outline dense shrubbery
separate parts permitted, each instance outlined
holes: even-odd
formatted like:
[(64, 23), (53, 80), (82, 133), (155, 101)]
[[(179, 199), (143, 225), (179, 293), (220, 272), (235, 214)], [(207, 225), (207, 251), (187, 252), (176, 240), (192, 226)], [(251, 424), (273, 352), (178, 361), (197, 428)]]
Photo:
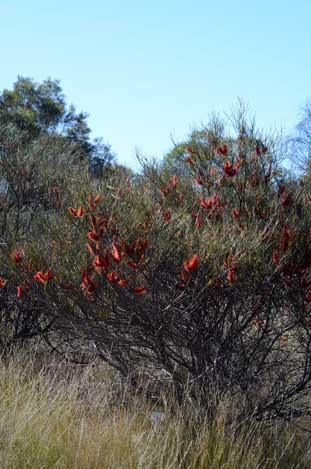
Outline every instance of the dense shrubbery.
[(181, 402), (187, 394), (208, 406), (213, 391), (246, 397), (248, 410), (258, 417), (299, 415), (309, 410), (304, 398), (311, 379), (311, 316), (310, 181), (290, 178), (280, 166), (275, 142), (258, 134), (241, 114), (235, 123), (236, 135), (229, 138), (220, 124), (195, 134), (179, 156), (179, 176), (170, 170), (173, 166), (158, 167), (146, 163), (140, 176), (115, 166), (101, 179), (92, 178), (81, 162), (75, 146), (59, 138), (47, 137), (23, 145), (22, 137), (3, 127), (1, 137), (1, 175), (8, 183), (8, 191), (2, 195), (1, 286), (2, 341), (4, 345), (19, 338), (24, 339), (35, 334), (43, 334), (50, 345), (60, 350), (71, 350), (81, 361), (89, 354), (95, 354), (136, 383), (143, 372), (149, 378), (165, 384), (167, 378), (173, 383), (177, 398)]

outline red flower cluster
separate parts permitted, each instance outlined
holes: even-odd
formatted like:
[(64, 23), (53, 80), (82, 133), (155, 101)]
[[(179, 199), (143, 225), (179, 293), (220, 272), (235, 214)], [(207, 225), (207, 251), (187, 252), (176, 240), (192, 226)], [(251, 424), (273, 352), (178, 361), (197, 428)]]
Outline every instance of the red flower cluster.
[(102, 196), (101, 194), (97, 194), (95, 197), (92, 193), (90, 193), (87, 198), (88, 202), (88, 207), (90, 212), (94, 211), (97, 206), (97, 204), (102, 200)]
[(14, 250), (12, 254), (12, 257), (16, 264), (20, 264), (22, 261), (24, 256), (22, 252), (23, 251), (18, 250)]
[(279, 262), (279, 253), (276, 249), (274, 252), (273, 250), (273, 262), (275, 266), (277, 266)]
[(195, 155), (195, 150), (188, 146), (186, 146), (185, 149), (186, 153), (185, 160), (190, 166), (194, 166), (194, 161), (191, 155)]
[(241, 214), (241, 210), (239, 209), (232, 209), (232, 216), (236, 219), (240, 218)]
[(237, 172), (237, 168), (234, 168), (230, 162), (228, 161), (227, 160), (224, 164), (223, 169), (226, 175), (229, 175), (227, 176), (231, 177), (235, 176)]
[(84, 213), (84, 208), (83, 206), (79, 206), (78, 209), (75, 209), (71, 207), (68, 208), (69, 213), (74, 217), (81, 218), (83, 218), (85, 211)]
[(199, 256), (198, 254), (194, 254), (189, 260), (184, 261), (184, 268), (186, 272), (190, 273), (196, 270), (197, 270), (199, 261)]
[(95, 290), (95, 284), (93, 280), (89, 275), (88, 277), (87, 269), (85, 266), (82, 270), (82, 281), (81, 288), (85, 290), (89, 296), (92, 296)]
[(138, 286), (140, 287), (135, 287), (134, 289), (134, 293), (137, 294), (143, 294), (147, 292), (147, 289), (143, 286)]
[(122, 258), (121, 251), (120, 252), (120, 248), (114, 241), (112, 244), (112, 250), (111, 254), (113, 258), (114, 261), (118, 264), (119, 264)]
[(227, 156), (228, 154), (228, 146), (229, 145), (225, 144), (221, 147), (217, 147), (216, 152), (218, 155)]
[(203, 198), (205, 197), (201, 197), (200, 202), (200, 206), (204, 209), (209, 210), (218, 208), (222, 208), (225, 206), (221, 203), (220, 199), (217, 194), (214, 195), (207, 200)]
[(23, 296), (23, 289), (21, 285), (20, 284), (17, 288), (17, 295), (18, 299), (21, 299)]
[(169, 209), (164, 213), (163, 218), (163, 220), (166, 224), (167, 223), (171, 220), (172, 216), (172, 211), (173, 210)]
[(107, 250), (106, 253), (101, 255), (96, 255), (94, 260), (93, 262), (93, 266), (96, 271), (100, 274), (102, 274), (107, 271), (110, 262), (109, 259), (109, 253)]
[(53, 278), (53, 273), (51, 268), (50, 267), (46, 273), (45, 271), (45, 273), (41, 271), (37, 272), (38, 273), (34, 275), (34, 280), (41, 283), (45, 285), (46, 284)]
[(176, 189), (178, 182), (178, 176), (174, 175), (169, 181), (167, 185), (165, 187), (161, 187), (159, 190), (163, 197), (167, 197), (169, 195)]
[(193, 166), (194, 164), (194, 162), (192, 158), (190, 157), (192, 156), (187, 155), (185, 158), (185, 160), (190, 164), (188, 165)]
[(184, 289), (186, 286), (186, 284), (190, 278), (191, 274), (197, 270), (198, 268), (199, 260), (199, 256), (198, 254), (194, 254), (190, 259), (186, 260), (185, 260), (183, 265), (185, 271), (180, 274), (181, 279), (185, 283), (178, 283), (177, 282), (176, 287), (180, 289)]
[(230, 284), (236, 283), (237, 281), (237, 272), (238, 268), (237, 266), (237, 262), (234, 256), (230, 256), (225, 260), (224, 265), (224, 266), (227, 271), (227, 279)]
[[(124, 278), (120, 278), (120, 272), (116, 270), (112, 270), (108, 272), (109, 267), (112, 261), (120, 266), (124, 257), (131, 257), (127, 261), (127, 265), (134, 270), (138, 270), (144, 259), (146, 249), (149, 241), (139, 238), (133, 244), (127, 244), (114, 238), (110, 249), (106, 249), (103, 253), (102, 249), (104, 242), (104, 236), (108, 231), (108, 220), (101, 214), (91, 214), (90, 219), (91, 229), (87, 232), (87, 236), (90, 242), (87, 242), (86, 245), (90, 253), (94, 258), (92, 266), (96, 273), (100, 275), (105, 275), (107, 280), (112, 284), (116, 284), (122, 287), (128, 285), (128, 280)], [(87, 274), (87, 268), (83, 268), (81, 288), (85, 290), (89, 296), (93, 296), (96, 286), (92, 277)], [(94, 197), (89, 195), (89, 210), (95, 210), (99, 197)], [(140, 286), (133, 289), (133, 293), (140, 294), (147, 291), (144, 286)], [(178, 181), (177, 177), (172, 177), (169, 184), (171, 188), (175, 188)]]

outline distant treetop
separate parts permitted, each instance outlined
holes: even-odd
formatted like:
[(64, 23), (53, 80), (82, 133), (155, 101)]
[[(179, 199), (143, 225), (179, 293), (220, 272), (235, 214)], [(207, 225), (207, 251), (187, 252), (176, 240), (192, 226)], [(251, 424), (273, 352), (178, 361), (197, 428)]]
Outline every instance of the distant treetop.
[(111, 163), (115, 156), (112, 152), (109, 144), (104, 144), (102, 139), (96, 139), (92, 141), (90, 137), (91, 130), (88, 125), (87, 120), (87, 114), (83, 112), (77, 112), (74, 105), (68, 105), (59, 81), (49, 78), (40, 83), (35, 82), (32, 78), (18, 76), (17, 80), (14, 84), (12, 90), (4, 89), (0, 94), (0, 125), (14, 124), (19, 129), (27, 132), (30, 139), (36, 138), (43, 133), (56, 133), (81, 146), (82, 153), (90, 159), (90, 165), (93, 170), (95, 167), (97, 172), (101, 170), (103, 166)]

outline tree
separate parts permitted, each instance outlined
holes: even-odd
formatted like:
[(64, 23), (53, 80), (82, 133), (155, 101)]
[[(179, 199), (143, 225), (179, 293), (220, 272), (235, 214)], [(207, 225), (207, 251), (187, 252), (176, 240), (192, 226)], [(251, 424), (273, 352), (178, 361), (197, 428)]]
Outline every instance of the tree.
[(104, 144), (101, 139), (96, 139), (92, 141), (90, 137), (91, 130), (88, 125), (87, 120), (87, 114), (83, 112), (77, 112), (75, 106), (67, 104), (59, 80), (53, 80), (49, 78), (41, 83), (37, 83), (31, 78), (19, 76), (14, 85), (12, 90), (4, 89), (0, 95), (0, 125), (13, 124), (19, 129), (26, 132), (27, 137), (30, 141), (43, 133), (57, 134), (80, 146), (84, 155), (90, 159), (90, 168), (92, 169), (91, 161), (94, 158), (98, 167), (111, 163), (114, 158), (110, 145)]
[(290, 147), (291, 151), (292, 161), (295, 167), (301, 170), (305, 170), (309, 168), (310, 173), (311, 159), (311, 98), (306, 104), (303, 109), (300, 120), (296, 126), (294, 130), (294, 135), (289, 139)]

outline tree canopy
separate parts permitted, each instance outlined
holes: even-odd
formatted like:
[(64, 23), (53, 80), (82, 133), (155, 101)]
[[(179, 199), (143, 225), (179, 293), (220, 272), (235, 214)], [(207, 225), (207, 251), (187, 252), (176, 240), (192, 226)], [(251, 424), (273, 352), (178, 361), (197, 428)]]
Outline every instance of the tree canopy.
[(90, 139), (91, 130), (87, 121), (87, 114), (84, 112), (78, 112), (74, 105), (68, 105), (59, 81), (49, 78), (40, 83), (35, 82), (32, 78), (19, 76), (17, 80), (14, 84), (12, 90), (4, 89), (0, 95), (0, 125), (14, 124), (20, 130), (25, 131), (29, 139), (33, 139), (38, 137), (43, 133), (51, 133), (60, 135), (72, 142), (79, 145), (83, 154), (90, 159), (90, 167), (98, 173), (104, 164), (109, 164), (114, 159), (114, 155), (109, 144), (103, 143), (102, 139)]

